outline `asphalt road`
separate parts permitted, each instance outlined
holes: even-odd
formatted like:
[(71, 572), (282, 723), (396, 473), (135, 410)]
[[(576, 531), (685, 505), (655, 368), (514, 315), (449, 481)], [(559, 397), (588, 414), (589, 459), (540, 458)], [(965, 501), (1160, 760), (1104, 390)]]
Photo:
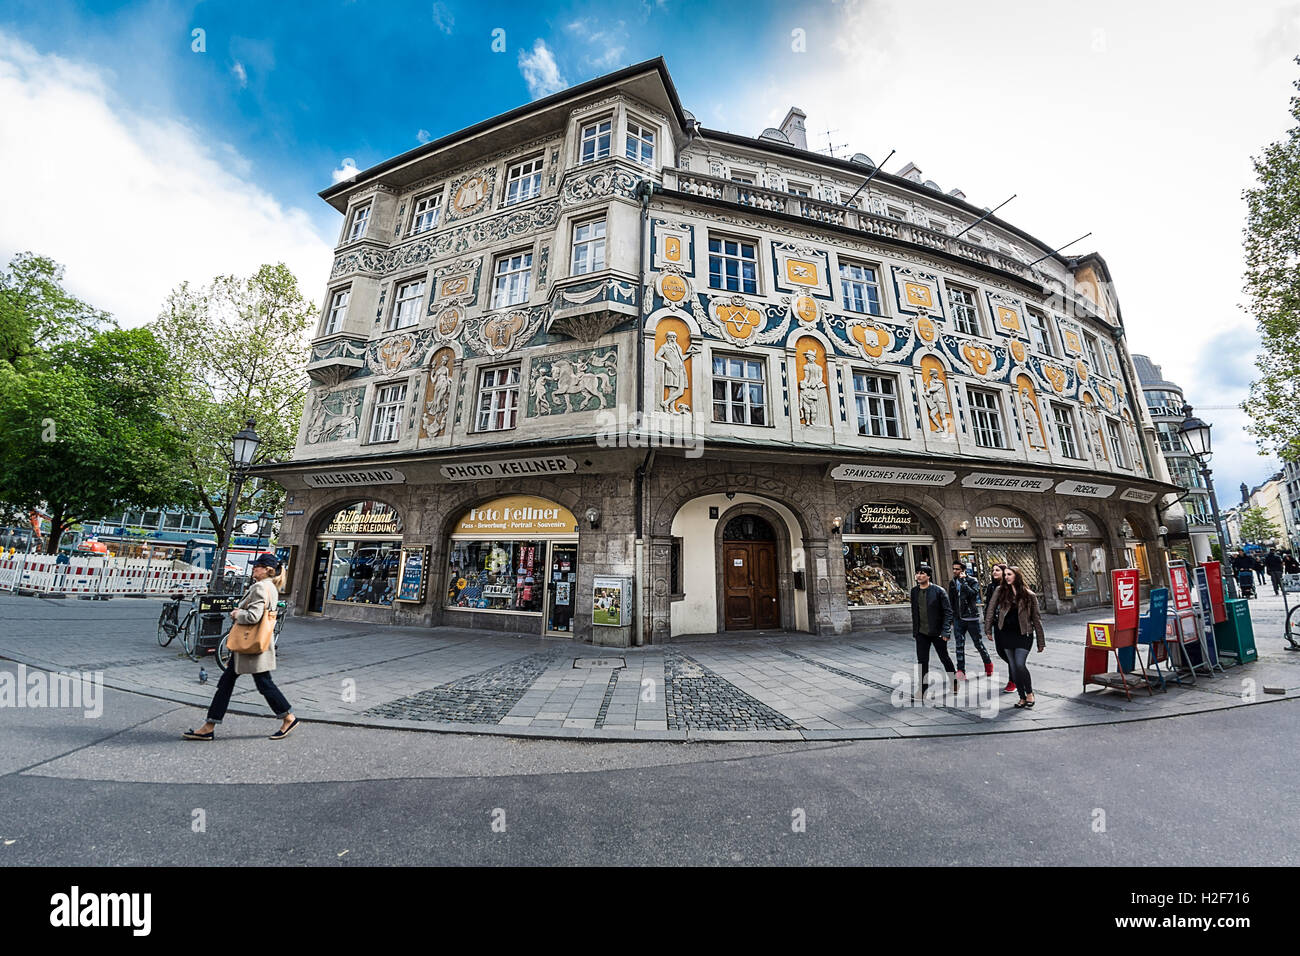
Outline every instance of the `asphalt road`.
[(1300, 766), (1295, 758), (1300, 704), (1288, 699), (1226, 711), (1136, 723), (988, 736), (817, 744), (591, 743), (448, 735), (305, 724), (284, 742), (267, 741), (273, 720), (231, 717), (217, 743), (184, 743), (178, 734), (201, 721), (200, 710), (110, 690), (111, 699), (98, 720), (68, 710), (0, 708), (0, 866), (475, 864), (638, 864), (1193, 865), (1250, 866), (1300, 864), (1300, 825), (1295, 808)]

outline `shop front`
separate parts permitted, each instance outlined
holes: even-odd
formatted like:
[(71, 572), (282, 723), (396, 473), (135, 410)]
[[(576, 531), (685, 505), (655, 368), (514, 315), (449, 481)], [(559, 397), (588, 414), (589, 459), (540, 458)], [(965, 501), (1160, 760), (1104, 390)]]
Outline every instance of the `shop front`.
[(924, 515), (906, 504), (886, 501), (868, 501), (862, 503), (847, 516), (842, 541), (847, 601), (850, 613), (907, 605), (917, 567), (923, 564), (933, 565), (936, 545), (929, 521)]
[(466, 511), (454, 525), (447, 547), (446, 589), (443, 596), (444, 623), (462, 623), (456, 618), (463, 612), (466, 626), (475, 626), (476, 615), (511, 615), (511, 629), (572, 637), (575, 627), (574, 615), (578, 592), (578, 534), (576, 517), (567, 508), (543, 498), (515, 494), (491, 500)]
[(1057, 597), (1063, 601), (1072, 601), (1076, 611), (1110, 603), (1107, 554), (1103, 530), (1095, 519), (1081, 511), (1071, 511), (1057, 528), (1058, 542), (1051, 552)]
[(363, 605), (392, 607), (400, 564), (403, 527), (401, 517), (395, 509), (383, 502), (361, 499), (334, 510), (315, 539), (312, 579), (308, 599), (307, 612), (313, 614), (325, 613), (329, 605)]
[(986, 582), (990, 580), (992, 566), (1000, 563), (1019, 568), (1028, 587), (1038, 593), (1042, 593), (1043, 581), (1038, 554), (1038, 538), (1027, 517), (1007, 507), (993, 506), (976, 513), (961, 523), (959, 533), (970, 538), (969, 551), (959, 551), (958, 556), (973, 561), (980, 580)]

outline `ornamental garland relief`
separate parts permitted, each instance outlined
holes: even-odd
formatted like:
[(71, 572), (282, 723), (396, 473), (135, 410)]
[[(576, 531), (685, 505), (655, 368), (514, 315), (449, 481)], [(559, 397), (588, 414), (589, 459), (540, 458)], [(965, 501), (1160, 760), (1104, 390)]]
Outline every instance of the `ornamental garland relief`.
[(617, 385), (617, 347), (605, 349), (568, 352), (532, 362), (530, 376), (528, 410), (530, 416), (542, 416), (594, 410), (611, 407), (615, 404)]

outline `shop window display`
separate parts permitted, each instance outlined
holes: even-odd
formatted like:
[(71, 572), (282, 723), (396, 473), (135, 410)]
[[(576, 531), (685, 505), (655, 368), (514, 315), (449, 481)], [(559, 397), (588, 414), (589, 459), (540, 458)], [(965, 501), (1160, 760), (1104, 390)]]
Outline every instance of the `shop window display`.
[(544, 587), (540, 575), (546, 568), (546, 541), (474, 541), (452, 540), (449, 558), (449, 572), (447, 598), (447, 607), (524, 612), (541, 612)]
[(400, 541), (339, 540), (332, 543), (328, 589), (329, 600), (340, 602), (392, 606), (400, 559)]
[(901, 543), (851, 542), (844, 545), (848, 604), (860, 606), (872, 606), (901, 604), (909, 602), (910, 588), (906, 556), (907, 546)]

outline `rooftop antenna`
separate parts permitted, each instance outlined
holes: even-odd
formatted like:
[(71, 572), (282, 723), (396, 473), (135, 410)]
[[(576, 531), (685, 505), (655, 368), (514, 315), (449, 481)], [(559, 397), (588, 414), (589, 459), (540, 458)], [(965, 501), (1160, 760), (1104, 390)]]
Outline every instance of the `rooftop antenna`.
[(880, 171), (883, 166), (894, 154), (897, 151), (892, 149), (883, 162), (875, 166), (875, 167), (867, 178), (849, 198), (844, 204), (846, 207), (851, 206), (862, 191)]
[(995, 212), (1000, 209), (1012, 200), (1018, 195), (1014, 193), (1012, 197), (992, 209), (988, 210), (978, 219), (973, 222), (952, 238), (959, 238), (971, 229), (989, 217)]
[(827, 138), (828, 145), (825, 150), (831, 158), (835, 158), (835, 149), (844, 148), (851, 144), (846, 143), (834, 145), (830, 135), (838, 131), (838, 129), (828, 129), (824, 131)]
[(1030, 268), (1033, 266), (1063, 249), (1093, 234), (1091, 231), (1074, 240), (1052, 250), (1029, 264)]

